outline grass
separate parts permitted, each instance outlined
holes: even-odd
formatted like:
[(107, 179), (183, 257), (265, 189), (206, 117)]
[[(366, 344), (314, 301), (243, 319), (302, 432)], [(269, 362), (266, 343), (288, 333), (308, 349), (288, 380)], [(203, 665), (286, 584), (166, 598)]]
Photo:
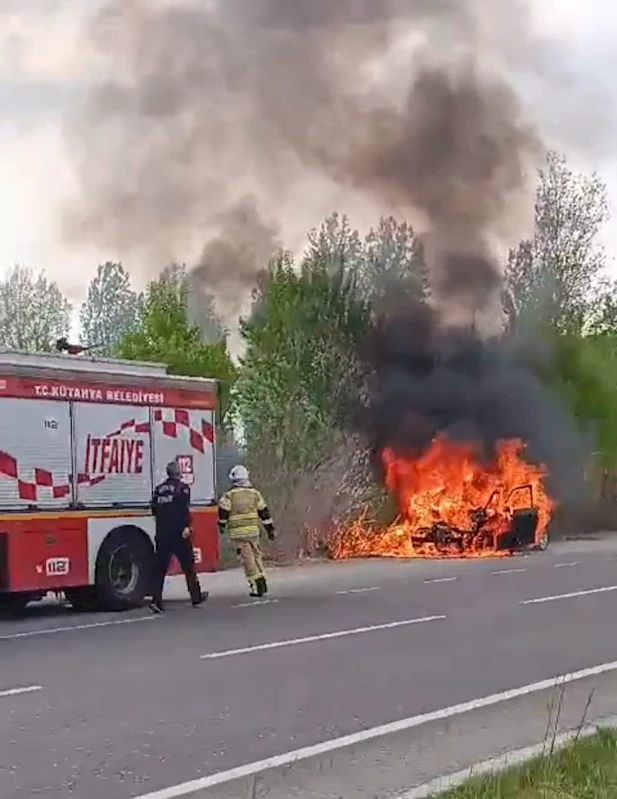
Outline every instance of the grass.
[(554, 753), (549, 752), (522, 766), (513, 767), (496, 774), (470, 779), (458, 787), (439, 795), (439, 799), (617, 799), (617, 730), (605, 729), (589, 737), (575, 741)]

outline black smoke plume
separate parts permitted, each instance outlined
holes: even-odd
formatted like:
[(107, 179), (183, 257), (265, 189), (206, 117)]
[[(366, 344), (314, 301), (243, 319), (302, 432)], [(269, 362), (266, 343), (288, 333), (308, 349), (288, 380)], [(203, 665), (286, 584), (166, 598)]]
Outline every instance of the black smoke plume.
[[(111, 0), (100, 11), (82, 42), (97, 71), (82, 112), (66, 124), (80, 190), (62, 217), (67, 239), (94, 244), (155, 272), (167, 261), (193, 261), (210, 292), (249, 293), (281, 230), (285, 240), (319, 221), (307, 218), (306, 206), (330, 212), (315, 197), (327, 188), (368, 201), (376, 215), (393, 212), (405, 216), (424, 234), (435, 299), (448, 323), (473, 314), (492, 328), (499, 326), (498, 279), (502, 271), (499, 253), (519, 236), (531, 215), (529, 169), (541, 150), (536, 131), (522, 110), (509, 78), (534, 60), (535, 47), (524, 0)], [(236, 243), (238, 203), (246, 207), (250, 196), (251, 220), (243, 230), (241, 247)], [(467, 266), (474, 257), (493, 271), (476, 295), (477, 278)]]
[(531, 176), (542, 148), (536, 128), (526, 116), (514, 88), (516, 76), (533, 71), (538, 55), (525, 0), (112, 0), (104, 6), (83, 40), (99, 71), (82, 113), (67, 126), (80, 191), (64, 217), (66, 235), (117, 251), (125, 259), (140, 255), (154, 273), (168, 260), (193, 261), (195, 277), (232, 307), (237, 294), (249, 294), (282, 232), (295, 232), (298, 218), (307, 229), (303, 205), (310, 192), (328, 184), (368, 200), (378, 215), (393, 212), (405, 216), (422, 233), (424, 254), (431, 278), (431, 307), (410, 308), (381, 322), (374, 332), (369, 362), (374, 389), (366, 422), (377, 450), (387, 445), (414, 451), (427, 445), (438, 432), (476, 442), (488, 453), (500, 437), (519, 437), (528, 443), (528, 456), (546, 463), (558, 485), (565, 485), (568, 468), (576, 462), (569, 423), (500, 334), (503, 326), (503, 256), (533, 218)]
[(498, 441), (519, 438), (527, 446), (522, 456), (531, 463), (543, 464), (548, 472), (547, 487), (557, 501), (578, 499), (582, 490), (583, 443), (571, 417), (555, 395), (544, 386), (524, 343), (513, 337), (479, 338), (473, 329), (443, 328), (434, 309), (426, 305), (416, 305), (404, 311), (378, 320), (361, 353), (371, 373), (371, 390), (368, 404), (361, 414), (364, 432), (368, 434), (379, 466), (379, 454), (388, 446), (401, 456), (413, 457), (426, 449), (437, 436), (474, 445), (480, 461), (492, 461)]

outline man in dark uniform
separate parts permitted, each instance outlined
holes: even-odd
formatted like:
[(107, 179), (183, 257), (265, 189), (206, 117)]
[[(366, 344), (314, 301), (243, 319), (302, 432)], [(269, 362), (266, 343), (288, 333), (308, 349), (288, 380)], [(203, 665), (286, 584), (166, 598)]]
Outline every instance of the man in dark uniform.
[(166, 466), (167, 479), (155, 488), (151, 503), (152, 512), (155, 518), (155, 543), (156, 547), (154, 569), (154, 579), (151, 606), (152, 612), (161, 613), (164, 609), (162, 599), (163, 586), (171, 558), (175, 555), (184, 573), (193, 606), (201, 605), (208, 595), (201, 590), (195, 567), (190, 531), (190, 489), (181, 479), (180, 469), (176, 461), (172, 461)]

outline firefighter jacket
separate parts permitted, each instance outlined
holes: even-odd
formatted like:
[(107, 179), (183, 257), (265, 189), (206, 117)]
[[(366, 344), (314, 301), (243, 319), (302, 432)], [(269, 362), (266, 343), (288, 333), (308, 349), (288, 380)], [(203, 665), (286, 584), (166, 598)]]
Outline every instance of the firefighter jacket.
[(250, 486), (242, 487), (233, 487), (220, 498), (218, 510), (220, 523), (224, 525), (226, 531), (230, 538), (243, 538), (258, 537), (260, 533), (260, 520), (270, 536), (274, 527), (270, 512), (262, 495), (258, 490)]

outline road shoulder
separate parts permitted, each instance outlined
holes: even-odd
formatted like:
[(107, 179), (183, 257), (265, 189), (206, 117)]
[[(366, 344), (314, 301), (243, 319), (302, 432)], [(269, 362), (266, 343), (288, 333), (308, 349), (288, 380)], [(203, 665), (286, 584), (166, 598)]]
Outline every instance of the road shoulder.
[(586, 726), (617, 714), (617, 675), (611, 673), (507, 701), (488, 707), (438, 720), (413, 728), (297, 762), (195, 790), (180, 786), (149, 794), (137, 799), (174, 799), (183, 795), (197, 799), (249, 799), (257, 795), (273, 799), (287, 799), (292, 796), (302, 799), (365, 799), (369, 796), (379, 799), (397, 799), (422, 795), (422, 786), (444, 776), (467, 771), (477, 763), (540, 743), (552, 735)]

